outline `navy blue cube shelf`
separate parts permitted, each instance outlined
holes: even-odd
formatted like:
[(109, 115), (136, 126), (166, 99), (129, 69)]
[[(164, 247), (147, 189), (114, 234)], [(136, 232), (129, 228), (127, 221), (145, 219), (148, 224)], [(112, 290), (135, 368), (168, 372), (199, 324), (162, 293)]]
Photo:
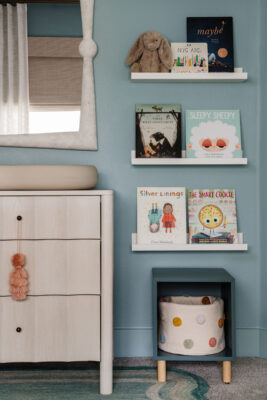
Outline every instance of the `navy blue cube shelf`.
[[(152, 268), (152, 293), (153, 297), (152, 301), (153, 307), (153, 358), (158, 361), (162, 360), (167, 361), (226, 361), (230, 362), (235, 360), (236, 356), (235, 315), (235, 280), (225, 269), (221, 268)], [(163, 351), (158, 348), (158, 323), (159, 319), (158, 304), (160, 298), (167, 296), (213, 296), (222, 298), (224, 302), (225, 322), (224, 326), (225, 332), (226, 347), (222, 352), (205, 356), (194, 356), (174, 354)]]

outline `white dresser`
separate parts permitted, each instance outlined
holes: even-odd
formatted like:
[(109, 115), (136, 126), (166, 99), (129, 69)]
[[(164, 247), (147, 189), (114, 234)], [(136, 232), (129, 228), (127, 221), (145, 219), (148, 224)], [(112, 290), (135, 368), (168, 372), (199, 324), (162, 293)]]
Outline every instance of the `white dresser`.
[[(0, 362), (90, 361), (100, 361), (100, 393), (105, 394), (112, 393), (113, 333), (113, 191), (13, 191), (0, 193)], [(17, 236), (18, 216), (22, 217), (21, 222), (22, 236), (21, 251), (26, 257), (25, 267), (29, 276), (29, 291), (26, 301), (15, 301), (11, 299), (9, 291), (9, 275), (12, 270), (11, 257), (17, 250)]]

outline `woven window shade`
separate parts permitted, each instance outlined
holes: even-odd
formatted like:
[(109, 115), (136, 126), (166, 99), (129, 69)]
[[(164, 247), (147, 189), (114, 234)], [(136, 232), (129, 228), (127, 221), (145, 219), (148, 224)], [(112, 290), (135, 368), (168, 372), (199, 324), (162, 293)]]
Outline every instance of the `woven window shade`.
[(29, 63), (29, 87), (30, 105), (35, 106), (80, 106), (81, 102), (83, 60), (79, 53), (78, 47), (82, 39), (80, 38), (28, 37)]

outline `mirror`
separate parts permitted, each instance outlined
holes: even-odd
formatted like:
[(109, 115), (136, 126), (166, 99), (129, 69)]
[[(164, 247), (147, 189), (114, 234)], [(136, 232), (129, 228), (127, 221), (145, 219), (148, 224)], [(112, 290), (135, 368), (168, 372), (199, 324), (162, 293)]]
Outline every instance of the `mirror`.
[[(5, 125), (1, 124), (2, 113), (0, 113), (0, 146), (35, 147), (71, 149), (97, 150), (94, 83), (93, 70), (93, 59), (98, 49), (92, 38), (94, 0), (80, 0), (80, 5), (82, 25), (81, 37), (60, 37), (29, 36), (27, 40), (28, 62), (25, 68), (22, 67), (17, 71), (22, 83), (17, 83), (15, 91), (11, 93), (2, 93), (6, 90), (11, 92), (15, 75), (8, 79), (8, 84), (2, 81), (1, 102), (5, 105), (3, 99), (11, 97), (15, 107), (21, 107), (20, 100), (28, 97), (28, 101), (23, 102), (23, 108), (20, 112), (18, 119), (24, 118), (23, 122), (19, 121), (19, 129), (13, 127), (8, 131)], [(23, 35), (18, 35), (19, 54), (24, 50), (25, 43), (20, 39)], [(29, 68), (26, 72), (28, 78), (27, 87), (23, 87), (26, 80), (22, 78), (26, 68)], [(17, 10), (18, 16), (18, 21), (23, 10)], [(18, 29), (23, 29), (23, 24), (18, 22)], [(38, 32), (42, 31), (42, 26), (38, 26)], [(28, 13), (33, 12), (28, 5)], [(68, 21), (69, 26), (74, 21)], [(23, 66), (23, 61), (18, 64)]]

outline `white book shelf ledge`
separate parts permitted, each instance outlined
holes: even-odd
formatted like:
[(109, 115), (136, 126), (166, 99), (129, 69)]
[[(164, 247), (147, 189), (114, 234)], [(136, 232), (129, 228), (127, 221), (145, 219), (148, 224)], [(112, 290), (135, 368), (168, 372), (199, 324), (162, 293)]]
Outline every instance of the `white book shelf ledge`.
[(153, 244), (137, 244), (137, 234), (133, 232), (132, 237), (132, 251), (138, 252), (147, 251), (248, 251), (248, 245), (243, 243), (243, 233), (238, 233), (238, 237), (239, 243), (237, 244), (169, 244), (165, 243)]
[(216, 73), (206, 73), (202, 72), (198, 73), (145, 73), (131, 73), (131, 80), (137, 82), (245, 82), (248, 78), (248, 72), (243, 72), (243, 68), (235, 68), (234, 72), (224, 73), (220, 72)]
[(185, 151), (182, 151), (182, 158), (136, 158), (136, 154), (135, 150), (131, 150), (131, 164), (134, 165), (247, 165), (248, 161), (247, 158), (228, 158), (230, 159), (222, 158), (185, 158)]

